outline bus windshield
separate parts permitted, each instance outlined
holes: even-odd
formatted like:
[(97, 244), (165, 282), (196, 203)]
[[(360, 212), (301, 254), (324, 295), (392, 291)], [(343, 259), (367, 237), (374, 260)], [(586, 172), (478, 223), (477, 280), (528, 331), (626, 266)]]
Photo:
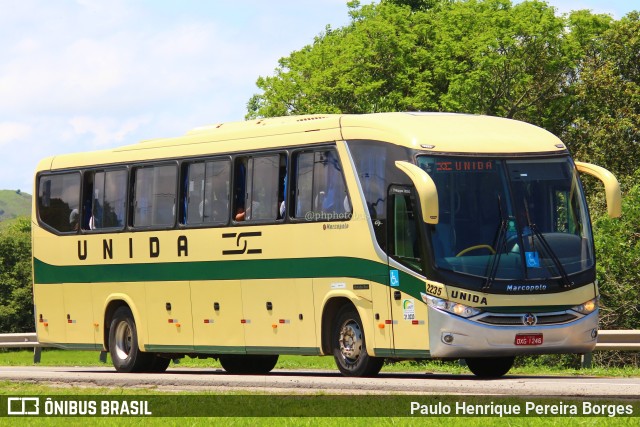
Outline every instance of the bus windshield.
[(586, 205), (573, 163), (568, 157), (539, 159), (503, 159), (472, 157), (419, 156), (417, 164), (432, 177), (438, 190), (440, 212), (439, 221), (430, 234), (437, 268), (485, 278), (487, 288), (495, 279), (520, 280), (561, 279), (564, 285), (570, 286), (570, 275), (584, 271), (594, 266), (593, 245)]

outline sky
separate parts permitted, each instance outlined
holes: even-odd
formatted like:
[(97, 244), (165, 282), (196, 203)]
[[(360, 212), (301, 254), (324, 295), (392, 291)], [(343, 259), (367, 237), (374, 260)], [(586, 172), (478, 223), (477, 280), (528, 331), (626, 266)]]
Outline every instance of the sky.
[[(255, 84), (258, 77), (272, 75), (279, 59), (307, 45), (329, 25), (335, 29), (349, 23), (346, 0), (0, 0), (0, 188), (32, 193), (34, 170), (39, 160), (50, 155), (104, 149), (160, 137), (178, 136), (195, 127), (244, 119), (248, 99), (259, 91)], [(581, 9), (610, 14), (618, 19), (634, 8), (633, 0), (550, 0), (560, 13)]]

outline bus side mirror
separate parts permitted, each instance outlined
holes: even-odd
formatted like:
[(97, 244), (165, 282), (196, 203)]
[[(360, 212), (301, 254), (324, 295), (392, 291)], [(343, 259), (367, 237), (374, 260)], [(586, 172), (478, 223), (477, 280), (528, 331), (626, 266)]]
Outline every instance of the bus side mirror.
[(613, 218), (620, 217), (622, 209), (621, 204), (621, 192), (619, 183), (613, 174), (604, 168), (588, 163), (575, 161), (576, 169), (581, 173), (585, 173), (593, 176), (600, 180), (604, 184), (607, 206), (608, 215)]
[(427, 173), (419, 167), (411, 163), (404, 161), (396, 161), (395, 165), (409, 177), (413, 183), (417, 191), (421, 208), (423, 222), (434, 225), (438, 223), (439, 208), (437, 191), (435, 183)]

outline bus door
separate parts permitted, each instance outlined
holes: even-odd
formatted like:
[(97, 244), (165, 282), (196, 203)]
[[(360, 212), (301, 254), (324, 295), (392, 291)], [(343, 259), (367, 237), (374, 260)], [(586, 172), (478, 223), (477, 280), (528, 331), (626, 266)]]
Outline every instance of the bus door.
[(424, 291), (425, 283), (423, 276), (424, 247), (419, 224), (420, 218), (414, 193), (410, 187), (393, 185), (389, 188), (388, 201), (388, 229), (387, 250), (389, 257), (389, 297), (391, 302), (394, 355), (398, 357), (427, 357), (428, 340), (427, 307), (418, 296)]

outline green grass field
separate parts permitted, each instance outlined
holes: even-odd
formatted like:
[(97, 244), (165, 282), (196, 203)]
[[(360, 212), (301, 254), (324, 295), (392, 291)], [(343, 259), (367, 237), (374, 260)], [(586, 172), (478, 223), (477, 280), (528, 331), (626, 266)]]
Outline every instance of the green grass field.
[(13, 219), (20, 216), (30, 216), (31, 210), (31, 195), (25, 193), (12, 190), (0, 190), (0, 228), (4, 226), (3, 222), (8, 219), (7, 224)]
[[(320, 406), (318, 410), (322, 417), (309, 416), (271, 417), (229, 417), (219, 418), (197, 417), (119, 417), (115, 418), (87, 417), (55, 417), (21, 418), (1, 416), (6, 412), (0, 411), (0, 425), (41, 425), (46, 426), (111, 425), (115, 423), (124, 426), (195, 426), (217, 424), (233, 426), (345, 426), (410, 426), (439, 425), (471, 427), (493, 425), (526, 426), (593, 426), (597, 425), (636, 426), (639, 418), (577, 417), (548, 416), (544, 417), (431, 417), (427, 416), (405, 417), (332, 417), (337, 408)], [(104, 397), (148, 396), (152, 398), (167, 395), (170, 403), (172, 399), (180, 399), (184, 396), (194, 400), (221, 397), (217, 393), (163, 392), (151, 389), (73, 387), (44, 385), (4, 381), (0, 381), (0, 397), (23, 396), (62, 397), (66, 398), (99, 396)], [(41, 366), (111, 366), (109, 359), (106, 365), (100, 362), (98, 352), (68, 351), (49, 349), (42, 350)], [(525, 366), (514, 368), (511, 374), (522, 375), (579, 375), (602, 376), (640, 376), (640, 370), (631, 368), (614, 370), (597, 369), (571, 370), (548, 367)], [(383, 372), (446, 373), (453, 374), (469, 374), (468, 370), (455, 362), (404, 362), (385, 365)], [(336, 370), (332, 357), (281, 356), (276, 369), (311, 369)], [(0, 366), (33, 366), (33, 352), (29, 350), (0, 352)], [(183, 358), (177, 366), (181, 367), (220, 368), (218, 362), (211, 359), (199, 359)], [(376, 403), (382, 404), (380, 396), (373, 395), (357, 398), (351, 396), (341, 397), (340, 404), (357, 405)], [(465, 397), (489, 402), (499, 397)], [(247, 396), (246, 392), (223, 393), (226, 397), (230, 395)], [(316, 400), (323, 401), (327, 396), (318, 393)], [(363, 408), (361, 412), (367, 414), (368, 409)], [(429, 400), (435, 397), (424, 396)], [(248, 396), (262, 395), (253, 393)], [(383, 396), (388, 399), (394, 396)]]
[[(534, 364), (517, 365), (508, 373), (516, 375), (545, 375), (606, 376), (640, 377), (640, 368), (633, 367), (613, 368), (594, 367), (589, 369), (569, 369), (560, 367), (556, 364), (539, 362)], [(51, 349), (42, 349), (41, 366), (112, 366), (109, 355), (106, 364), (99, 362), (99, 353), (94, 351), (71, 351)], [(457, 362), (426, 361), (420, 362), (405, 361), (401, 362), (384, 364), (382, 372), (404, 372), (427, 373), (470, 374), (469, 370)], [(282, 355), (275, 369), (316, 369), (337, 371), (333, 358), (329, 356), (298, 356)], [(0, 365), (9, 366), (28, 366), (33, 365), (33, 350), (9, 351), (0, 351)], [(176, 366), (173, 362), (170, 367), (217, 368), (222, 368), (216, 359), (196, 359), (185, 356)]]
[[(239, 412), (252, 405), (270, 405), (268, 413), (291, 413), (297, 409), (291, 405), (301, 404), (308, 405), (324, 416), (288, 416), (182, 417), (101, 417), (97, 416), (77, 417), (34, 417), (24, 418), (0, 416), (0, 425), (37, 425), (52, 426), (95, 425), (111, 425), (134, 426), (138, 425), (155, 426), (193, 426), (217, 424), (236, 426), (309, 426), (313, 425), (330, 426), (408, 426), (439, 425), (471, 427), (493, 425), (526, 426), (586, 426), (605, 425), (626, 426), (637, 425), (637, 418), (579, 417), (560, 416), (498, 417), (450, 417), (418, 415), (411, 417), (408, 402), (414, 398), (396, 395), (346, 396), (334, 396), (318, 395), (298, 397), (261, 394), (248, 395), (244, 393), (173, 393), (142, 389), (74, 387), (56, 387), (4, 381), (0, 381), (0, 402), (5, 402), (7, 397), (26, 396), (42, 396), (57, 401), (61, 399), (70, 400), (95, 399), (114, 400), (130, 398), (154, 401), (160, 400), (167, 406), (180, 406), (182, 413), (189, 413), (189, 406), (195, 407), (194, 412), (198, 411), (198, 405), (235, 401)], [(465, 396), (457, 397), (435, 396), (418, 396), (424, 403), (462, 401), (468, 404), (493, 403), (504, 405), (514, 405), (525, 400), (517, 397), (499, 397)], [(370, 414), (385, 413), (383, 405), (391, 405), (395, 401), (406, 405), (406, 415), (393, 417), (380, 416), (336, 417), (330, 415), (340, 411), (339, 405), (348, 405), (352, 411), (364, 414), (373, 407), (380, 406)], [(554, 402), (554, 399), (538, 399), (536, 403)], [(261, 407), (253, 407), (254, 412), (261, 412)], [(581, 405), (581, 399), (573, 399), (577, 405)], [(246, 402), (242, 407), (237, 402)]]

